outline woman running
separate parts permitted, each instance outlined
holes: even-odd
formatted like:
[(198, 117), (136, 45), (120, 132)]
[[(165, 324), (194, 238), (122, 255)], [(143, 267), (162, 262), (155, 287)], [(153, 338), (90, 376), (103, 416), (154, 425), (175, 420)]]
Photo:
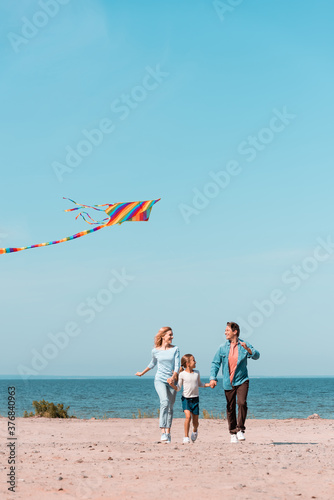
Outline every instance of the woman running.
[(145, 370), (136, 373), (136, 376), (142, 376), (157, 365), (157, 370), (154, 382), (155, 387), (160, 399), (160, 417), (161, 441), (167, 443), (171, 443), (171, 429), (173, 414), (173, 407), (175, 402), (176, 392), (169, 384), (173, 384), (177, 383), (178, 377), (178, 372), (180, 368), (180, 352), (177, 346), (172, 345), (173, 333), (171, 327), (162, 327), (154, 338), (154, 347), (152, 351), (152, 360)]

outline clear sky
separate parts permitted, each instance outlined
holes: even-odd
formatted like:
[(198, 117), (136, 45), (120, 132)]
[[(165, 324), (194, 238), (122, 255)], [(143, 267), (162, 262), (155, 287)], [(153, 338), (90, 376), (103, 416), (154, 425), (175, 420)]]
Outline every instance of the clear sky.
[(63, 210), (71, 206), (63, 196), (88, 205), (161, 198), (147, 223), (128, 223), (103, 230), (72, 242), (13, 254), (0, 255), (2, 356), (0, 374), (34, 373), (40, 375), (132, 375), (148, 365), (154, 335), (161, 326), (170, 325), (182, 353), (194, 353), (203, 376), (209, 373), (212, 357), (223, 339), (226, 321), (239, 321), (242, 337), (260, 350), (261, 359), (250, 363), (250, 375), (334, 375), (332, 352), (334, 254), (332, 141), (334, 105), (333, 28), (334, 2), (243, 0), (209, 1), (99, 0), (2, 0), (0, 5), (1, 107), (1, 162), (0, 247), (23, 246), (62, 238), (90, 227)]

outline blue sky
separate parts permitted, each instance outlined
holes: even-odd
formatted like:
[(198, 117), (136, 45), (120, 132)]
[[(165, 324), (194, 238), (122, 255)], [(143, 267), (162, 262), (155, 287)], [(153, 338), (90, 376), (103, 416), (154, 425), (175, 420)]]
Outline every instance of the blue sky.
[[(0, 257), (3, 355), (0, 374), (34, 373), (40, 375), (131, 375), (148, 365), (154, 335), (161, 326), (171, 325), (182, 353), (193, 352), (202, 374), (208, 374), (212, 357), (222, 340), (226, 321), (241, 321), (241, 335), (261, 352), (261, 359), (250, 366), (251, 375), (334, 375), (330, 348), (325, 348), (332, 326), (333, 245), (332, 198), (333, 174), (331, 156), (334, 72), (332, 55), (334, 6), (326, 0), (306, 5), (302, 0), (221, 2), (195, 1), (144, 2), (95, 0), (1, 1), (0, 53), (1, 57), (1, 140), (0, 247), (23, 246), (62, 238), (89, 227), (62, 210), (70, 207), (64, 196), (88, 205), (161, 198), (147, 223), (131, 223), (109, 228), (73, 242)], [(108, 123), (108, 132), (95, 132)]]

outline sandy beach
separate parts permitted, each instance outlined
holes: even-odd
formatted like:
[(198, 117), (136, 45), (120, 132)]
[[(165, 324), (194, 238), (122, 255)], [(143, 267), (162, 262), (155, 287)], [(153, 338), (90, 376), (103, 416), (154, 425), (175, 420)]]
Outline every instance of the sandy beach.
[(304, 498), (333, 499), (334, 495), (333, 457), (334, 451), (334, 421), (319, 419), (263, 420), (247, 420), (246, 442), (231, 445), (224, 420), (200, 419), (199, 439), (193, 444), (182, 445), (183, 419), (174, 419), (171, 444), (160, 444), (157, 419), (66, 420), (37, 418), (17, 419), (17, 438), (16, 493), (7, 492), (8, 452), (4, 445), (7, 441), (7, 420), (1, 417), (1, 498), (26, 500), (32, 498), (36, 500), (55, 499), (143, 499), (147, 500), (188, 498), (195, 499), (281, 499)]

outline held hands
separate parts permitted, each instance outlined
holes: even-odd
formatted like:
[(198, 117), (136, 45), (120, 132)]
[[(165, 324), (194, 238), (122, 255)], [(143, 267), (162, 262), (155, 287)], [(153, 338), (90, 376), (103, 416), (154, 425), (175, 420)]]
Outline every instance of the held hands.
[(143, 374), (143, 372), (136, 372), (135, 376), (141, 377)]
[(240, 344), (251, 356), (252, 354), (252, 352), (250, 348), (248, 348), (245, 342), (240, 342)]
[(209, 385), (212, 389), (216, 387), (217, 383), (218, 382), (214, 380), (210, 380)]
[(177, 388), (175, 384), (175, 379), (172, 377), (171, 377), (167, 379), (167, 383), (175, 390), (177, 391)]

